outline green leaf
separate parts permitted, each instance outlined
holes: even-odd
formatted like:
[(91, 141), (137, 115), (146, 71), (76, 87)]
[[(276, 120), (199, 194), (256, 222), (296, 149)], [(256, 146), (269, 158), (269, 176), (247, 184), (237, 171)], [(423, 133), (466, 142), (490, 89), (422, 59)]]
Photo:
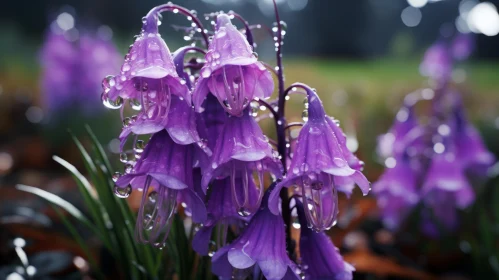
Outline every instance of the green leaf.
[(35, 187), (19, 184), (15, 186), (18, 190), (34, 194), (46, 200), (51, 203), (60, 207), (66, 211), (72, 216), (95, 232), (97, 232), (96, 228), (86, 216), (82, 212), (69, 202), (60, 197), (56, 195), (46, 191)]

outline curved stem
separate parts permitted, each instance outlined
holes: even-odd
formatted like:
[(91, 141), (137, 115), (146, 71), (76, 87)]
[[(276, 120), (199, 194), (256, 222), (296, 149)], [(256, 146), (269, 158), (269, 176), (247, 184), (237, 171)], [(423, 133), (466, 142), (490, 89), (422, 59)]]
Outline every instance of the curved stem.
[(275, 68), (270, 65), (269, 64), (262, 61), (259, 62), (261, 63), (270, 71), (278, 78), (279, 77), (278, 73), (275, 69)]
[(275, 119), (278, 117), (278, 114), (271, 105), (263, 100), (259, 99), (257, 100), (260, 105), (264, 106), (268, 109)]
[[(157, 6), (150, 10), (146, 16), (146, 28), (150, 29), (150, 28), (154, 28), (154, 23), (156, 26), (155, 28), (157, 33), (157, 16), (164, 11), (171, 11), (175, 13), (180, 13), (190, 18), (199, 29), (202, 36), (204, 40), (205, 46), (208, 47), (209, 45), (209, 41), (208, 36), (204, 27), (198, 18), (190, 11), (186, 8), (181, 6), (170, 3)], [(150, 27), (151, 23), (153, 26)]]
[(289, 123), (287, 126), (286, 125), (284, 129), (287, 130), (293, 127), (298, 127), (296, 126), (300, 127), (304, 125), (304, 123), (298, 122), (291, 122), (293, 123)]
[(257, 24), (255, 25), (251, 25), (250, 24), (249, 29), (253, 30), (251, 29), (265, 29), (271, 37), (271, 39), (274, 35), (271, 29), (267, 26), (263, 24)]
[(253, 35), (249, 26), (249, 23), (240, 15), (232, 11), (231, 10), (228, 14), (233, 16), (243, 23), (243, 24), (245, 28), (246, 36), (247, 40), (250, 45), (250, 46), (254, 47), (254, 40)]
[(206, 54), (206, 51), (200, 48), (192, 46), (187, 46), (179, 49), (173, 54), (173, 58), (176, 69), (177, 74), (183, 79), (185, 80), (189, 89), (192, 89), (191, 80), (190, 82), (189, 76), (184, 70), (185, 67), (184, 64), (185, 55), (190, 52), (198, 52), (204, 55)]

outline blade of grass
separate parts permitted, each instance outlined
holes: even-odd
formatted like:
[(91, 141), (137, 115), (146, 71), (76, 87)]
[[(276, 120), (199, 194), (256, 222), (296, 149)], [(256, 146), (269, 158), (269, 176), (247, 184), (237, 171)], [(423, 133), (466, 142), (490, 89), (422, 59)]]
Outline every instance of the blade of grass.
[[(125, 225), (127, 228), (127, 235), (133, 240), (133, 236), (134, 230), (133, 226), (135, 223), (135, 218), (130, 208), (125, 200), (117, 199), (111, 191), (114, 184), (110, 179), (113, 171), (108, 158), (102, 146), (93, 132), (87, 124), (85, 127), (91, 139), (96, 156), (94, 162), (96, 166), (100, 166), (102, 168), (98, 168), (100, 175), (105, 179), (107, 179), (107, 186), (103, 184), (104, 189), (101, 191), (106, 191), (110, 193), (115, 203), (119, 206), (122, 215), (125, 220)], [(141, 246), (136, 243), (135, 250), (137, 250), (139, 255), (143, 256), (143, 260), (146, 268), (151, 275), (156, 275), (155, 262), (155, 254), (150, 246)], [(100, 161), (100, 165), (98, 161)]]
[[(85, 166), (93, 181), (100, 200), (102, 201), (102, 204), (107, 206), (101, 210), (109, 215), (109, 222), (112, 226), (113, 230), (106, 230), (105, 234), (108, 239), (113, 233), (119, 243), (116, 247), (109, 249), (113, 251), (121, 265), (131, 270), (131, 276), (133, 280), (139, 273), (136, 266), (131, 263), (139, 258), (135, 247), (133, 244), (133, 240), (126, 230), (126, 222), (114, 195), (111, 190), (107, 180), (104, 176), (100, 176), (95, 163), (90, 156), (79, 140), (73, 137), (73, 139), (83, 157)], [(79, 172), (74, 167), (74, 171)]]
[(93, 194), (93, 190), (90, 183), (88, 181), (76, 168), (68, 162), (61, 158), (57, 156), (53, 156), (53, 159), (67, 169), (72, 175), (76, 182), (81, 193), (85, 203), (91, 214), (94, 221), (96, 222), (97, 226), (101, 233), (102, 240), (107, 248), (111, 251), (113, 247), (112, 238), (107, 234), (108, 230), (109, 221), (105, 219), (107, 213), (103, 206), (100, 203), (97, 197)]
[(80, 222), (86, 226), (94, 232), (99, 232), (96, 228), (88, 218), (78, 209), (73, 205), (67, 201), (60, 197), (56, 195), (41, 189), (34, 187), (20, 184), (16, 185), (16, 189), (26, 192), (31, 193), (40, 197), (55, 205), (59, 206)]

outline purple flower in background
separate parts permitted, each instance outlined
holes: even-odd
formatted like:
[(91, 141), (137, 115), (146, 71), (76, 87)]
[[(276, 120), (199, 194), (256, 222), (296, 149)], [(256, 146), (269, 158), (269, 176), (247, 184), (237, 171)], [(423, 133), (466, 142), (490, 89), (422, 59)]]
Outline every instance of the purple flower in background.
[(119, 62), (120, 56), (112, 42), (87, 33), (70, 41), (66, 35), (62, 30), (58, 30), (56, 25), (47, 35), (40, 54), (40, 61), (42, 69), (41, 86), (43, 97), (43, 102), (47, 112), (56, 113), (64, 110), (75, 109), (80, 110), (86, 114), (94, 114), (102, 108), (99, 104), (98, 99), (100, 92), (100, 81), (105, 74), (119, 69)]
[(79, 86), (78, 91), (81, 104), (86, 107), (86, 113), (93, 113), (96, 108), (102, 108), (101, 106), (97, 107), (99, 95), (101, 91), (101, 78), (108, 73), (118, 71), (121, 59), (121, 55), (117, 52), (116, 48), (111, 41), (103, 39), (87, 34), (83, 34), (79, 39), (79, 53), (78, 57), (80, 61), (78, 66), (74, 75), (78, 76)]
[[(196, 192), (193, 185), (193, 164), (192, 160), (194, 145), (179, 145), (175, 143), (167, 132), (163, 130), (154, 134), (136, 162), (129, 162), (125, 169), (126, 174), (119, 177), (116, 182), (115, 193), (121, 196), (128, 196), (133, 189), (142, 190), (143, 196), (137, 220), (136, 230), (138, 239), (146, 243), (150, 243), (156, 246), (162, 246), (168, 234), (171, 218), (179, 198), (191, 209), (193, 221), (200, 223), (206, 219), (206, 210), (202, 199)], [(145, 236), (144, 231), (150, 231), (149, 236)]]
[(417, 187), (417, 174), (410, 165), (410, 158), (403, 156), (395, 160), (395, 166), (390, 168), (386, 168), (384, 172), (378, 180), (372, 185), (373, 191), (377, 198), (378, 207), (381, 209), (383, 223), (388, 228), (393, 230), (398, 228), (401, 223), (418, 202), (419, 198)]
[(349, 280), (353, 279), (352, 272), (356, 270), (353, 266), (343, 260), (338, 250), (331, 241), (330, 237), (323, 232), (317, 232), (309, 228), (306, 216), (301, 202), (297, 200), (296, 204), (300, 225), (300, 241), (299, 241), (302, 264), (305, 275), (305, 279), (316, 280), (328, 279), (335, 280)]
[[(238, 212), (243, 216), (248, 216), (258, 208), (264, 191), (264, 174), (268, 172), (279, 178), (282, 176), (282, 166), (276, 156), (274, 151), (255, 120), (247, 110), (239, 117), (227, 115), (223, 129), (218, 138), (211, 160), (211, 164), (203, 175), (202, 185), (204, 190), (206, 190), (211, 180), (229, 177), (231, 181), (230, 186), (232, 190), (232, 194), (235, 204), (238, 208)], [(256, 186), (258, 190), (258, 199), (255, 204), (250, 202), (250, 188), (256, 185), (248, 183), (253, 179), (253, 171), (258, 179)]]
[(475, 44), (473, 35), (465, 34), (458, 34), (451, 44), (451, 51), (454, 58), (455, 59), (461, 61), (459, 60), (464, 60), (468, 58), (472, 53), (474, 49), (474, 44)]
[(268, 192), (262, 202), (262, 206), (241, 234), (230, 244), (223, 247), (216, 252), (212, 260), (212, 271), (217, 275), (225, 279), (231, 279), (234, 269), (245, 270), (257, 264), (266, 279), (271, 280), (285, 279), (283, 280), (300, 279), (296, 272), (296, 266), (289, 258), (286, 252), (286, 244), (284, 224), (281, 216), (270, 212), (267, 205)]
[(456, 132), (455, 133), (454, 140), (456, 147), (457, 157), (466, 169), (470, 169), (475, 173), (486, 177), (488, 169), (496, 162), (494, 155), (489, 151), (487, 149), (478, 131), (468, 120), (460, 100), (454, 112), (456, 124), (455, 127)]
[(445, 81), (449, 79), (451, 75), (452, 71), (452, 63), (453, 65), (452, 57), (445, 42), (438, 42), (430, 47), (426, 52), (423, 60), (420, 66), (420, 71), (423, 76), (427, 76), (435, 80), (441, 81)]
[(206, 56), (206, 63), (200, 72), (201, 76), (197, 82), (196, 87), (193, 93), (193, 102), (197, 111), (202, 111), (202, 104), (209, 92), (215, 95), (225, 110), (230, 114), (234, 116), (240, 116), (253, 98), (267, 99), (271, 95), (274, 89), (274, 85), (271, 73), (267, 70), (263, 64), (258, 61), (245, 37), (241, 34), (231, 22), (229, 16), (225, 14), (221, 14), (217, 16), (216, 31)]
[(378, 137), (377, 150), (378, 155), (385, 159), (391, 157), (397, 157), (403, 154), (408, 149), (414, 149), (412, 144), (416, 141), (421, 134), (422, 130), (415, 115), (413, 106), (403, 106), (398, 112), (395, 120), (392, 126), (388, 132)]
[(42, 71), (41, 86), (43, 94), (44, 102), (47, 111), (56, 111), (69, 105), (74, 103), (75, 94), (71, 91), (73, 90), (74, 70), (76, 67), (76, 61), (78, 56), (78, 52), (71, 42), (66, 39), (63, 34), (56, 34), (51, 32), (48, 33), (41, 51), (41, 59)]
[(318, 231), (327, 229), (334, 225), (338, 213), (337, 190), (335, 183), (336, 177), (346, 177), (358, 184), (365, 196), (370, 191), (369, 182), (361, 172), (349, 166), (349, 161), (356, 163), (345, 145), (341, 145), (338, 139), (342, 134), (337, 136), (335, 132), (338, 128), (336, 123), (326, 116), (321, 101), (315, 92), (307, 88), (309, 102), (308, 109), (308, 120), (302, 128), (296, 142), (296, 146), (287, 176), (277, 186), (270, 198), (269, 207), (274, 214), (278, 214), (279, 192), (281, 188), (296, 185), (300, 187), (305, 206), (305, 210), (310, 226)]

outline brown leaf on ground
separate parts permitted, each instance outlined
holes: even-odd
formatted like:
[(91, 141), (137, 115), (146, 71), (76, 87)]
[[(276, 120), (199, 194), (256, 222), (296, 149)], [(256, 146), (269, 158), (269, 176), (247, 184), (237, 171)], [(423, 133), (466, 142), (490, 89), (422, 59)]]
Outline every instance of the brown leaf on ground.
[(437, 279), (437, 277), (422, 271), (417, 270), (413, 268), (401, 266), (391, 259), (384, 257), (375, 255), (371, 252), (363, 250), (343, 254), (344, 260), (352, 264), (355, 268), (357, 272), (373, 274), (379, 277), (398, 277), (410, 279), (426, 279), (428, 280)]

